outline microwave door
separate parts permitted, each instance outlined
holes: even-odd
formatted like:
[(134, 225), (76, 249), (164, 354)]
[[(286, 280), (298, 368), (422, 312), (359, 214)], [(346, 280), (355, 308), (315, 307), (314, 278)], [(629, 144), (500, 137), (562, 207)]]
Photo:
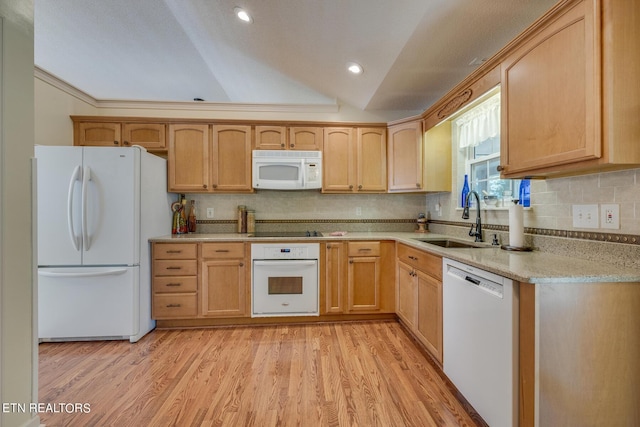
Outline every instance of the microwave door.
[(278, 189), (282, 190), (303, 188), (304, 161), (301, 159), (278, 159), (278, 162), (269, 161), (257, 163), (257, 182), (255, 188), (268, 189)]

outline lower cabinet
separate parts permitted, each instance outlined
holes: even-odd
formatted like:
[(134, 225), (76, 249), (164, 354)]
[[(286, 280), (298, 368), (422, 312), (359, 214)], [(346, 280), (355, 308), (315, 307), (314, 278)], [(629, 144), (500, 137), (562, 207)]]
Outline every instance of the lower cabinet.
[(153, 271), (152, 286), (152, 318), (157, 319), (176, 319), (195, 318), (198, 313), (197, 288), (197, 247), (197, 243), (154, 243), (152, 247), (152, 267)]
[(245, 247), (244, 243), (202, 243), (201, 277), (201, 315), (207, 317), (246, 317), (249, 313), (247, 299)]
[(417, 338), (441, 364), (443, 360), (442, 329), (442, 258), (402, 244), (398, 244), (397, 253), (397, 266), (396, 279), (397, 283), (396, 298), (397, 303), (396, 312), (400, 318)]
[(321, 314), (341, 314), (345, 312), (345, 296), (346, 270), (346, 243), (342, 242), (325, 243), (321, 262), (320, 263), (322, 269), (321, 274), (321, 284), (324, 284), (320, 292), (324, 291), (324, 297), (321, 301)]

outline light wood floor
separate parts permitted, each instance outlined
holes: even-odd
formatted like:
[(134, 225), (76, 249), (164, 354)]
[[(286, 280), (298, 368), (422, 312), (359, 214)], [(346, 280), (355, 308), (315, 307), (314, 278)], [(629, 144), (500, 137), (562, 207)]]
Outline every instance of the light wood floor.
[(383, 426), (477, 426), (454, 396), (438, 371), (395, 320), (375, 322), (238, 327), (186, 330), (155, 330), (136, 344), (119, 341), (76, 343), (40, 343), (39, 403), (90, 403), (90, 413), (40, 413), (42, 422), (48, 426)]

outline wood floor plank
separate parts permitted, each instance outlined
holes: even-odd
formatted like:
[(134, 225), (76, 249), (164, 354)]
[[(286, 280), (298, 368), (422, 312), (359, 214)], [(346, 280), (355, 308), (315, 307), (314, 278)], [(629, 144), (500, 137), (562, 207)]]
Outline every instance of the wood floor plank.
[(155, 330), (135, 344), (119, 341), (64, 343), (44, 343), (40, 345), (39, 401), (45, 403), (77, 402), (90, 404), (90, 413), (40, 413), (42, 422), (48, 426), (345, 426), (473, 426), (477, 425), (457, 399), (443, 375), (397, 322), (391, 321), (230, 327), (186, 330)]

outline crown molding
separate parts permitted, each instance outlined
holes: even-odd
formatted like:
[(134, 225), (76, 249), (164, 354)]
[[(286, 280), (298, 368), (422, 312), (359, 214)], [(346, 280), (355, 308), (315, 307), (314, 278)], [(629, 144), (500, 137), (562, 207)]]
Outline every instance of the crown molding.
[(54, 75), (36, 66), (34, 70), (34, 77), (53, 86), (66, 93), (96, 108), (125, 109), (183, 110), (206, 111), (247, 112), (290, 113), (338, 113), (340, 109), (338, 102), (331, 104), (276, 104), (242, 103), (220, 103), (201, 101), (138, 101), (107, 99), (97, 99)]

